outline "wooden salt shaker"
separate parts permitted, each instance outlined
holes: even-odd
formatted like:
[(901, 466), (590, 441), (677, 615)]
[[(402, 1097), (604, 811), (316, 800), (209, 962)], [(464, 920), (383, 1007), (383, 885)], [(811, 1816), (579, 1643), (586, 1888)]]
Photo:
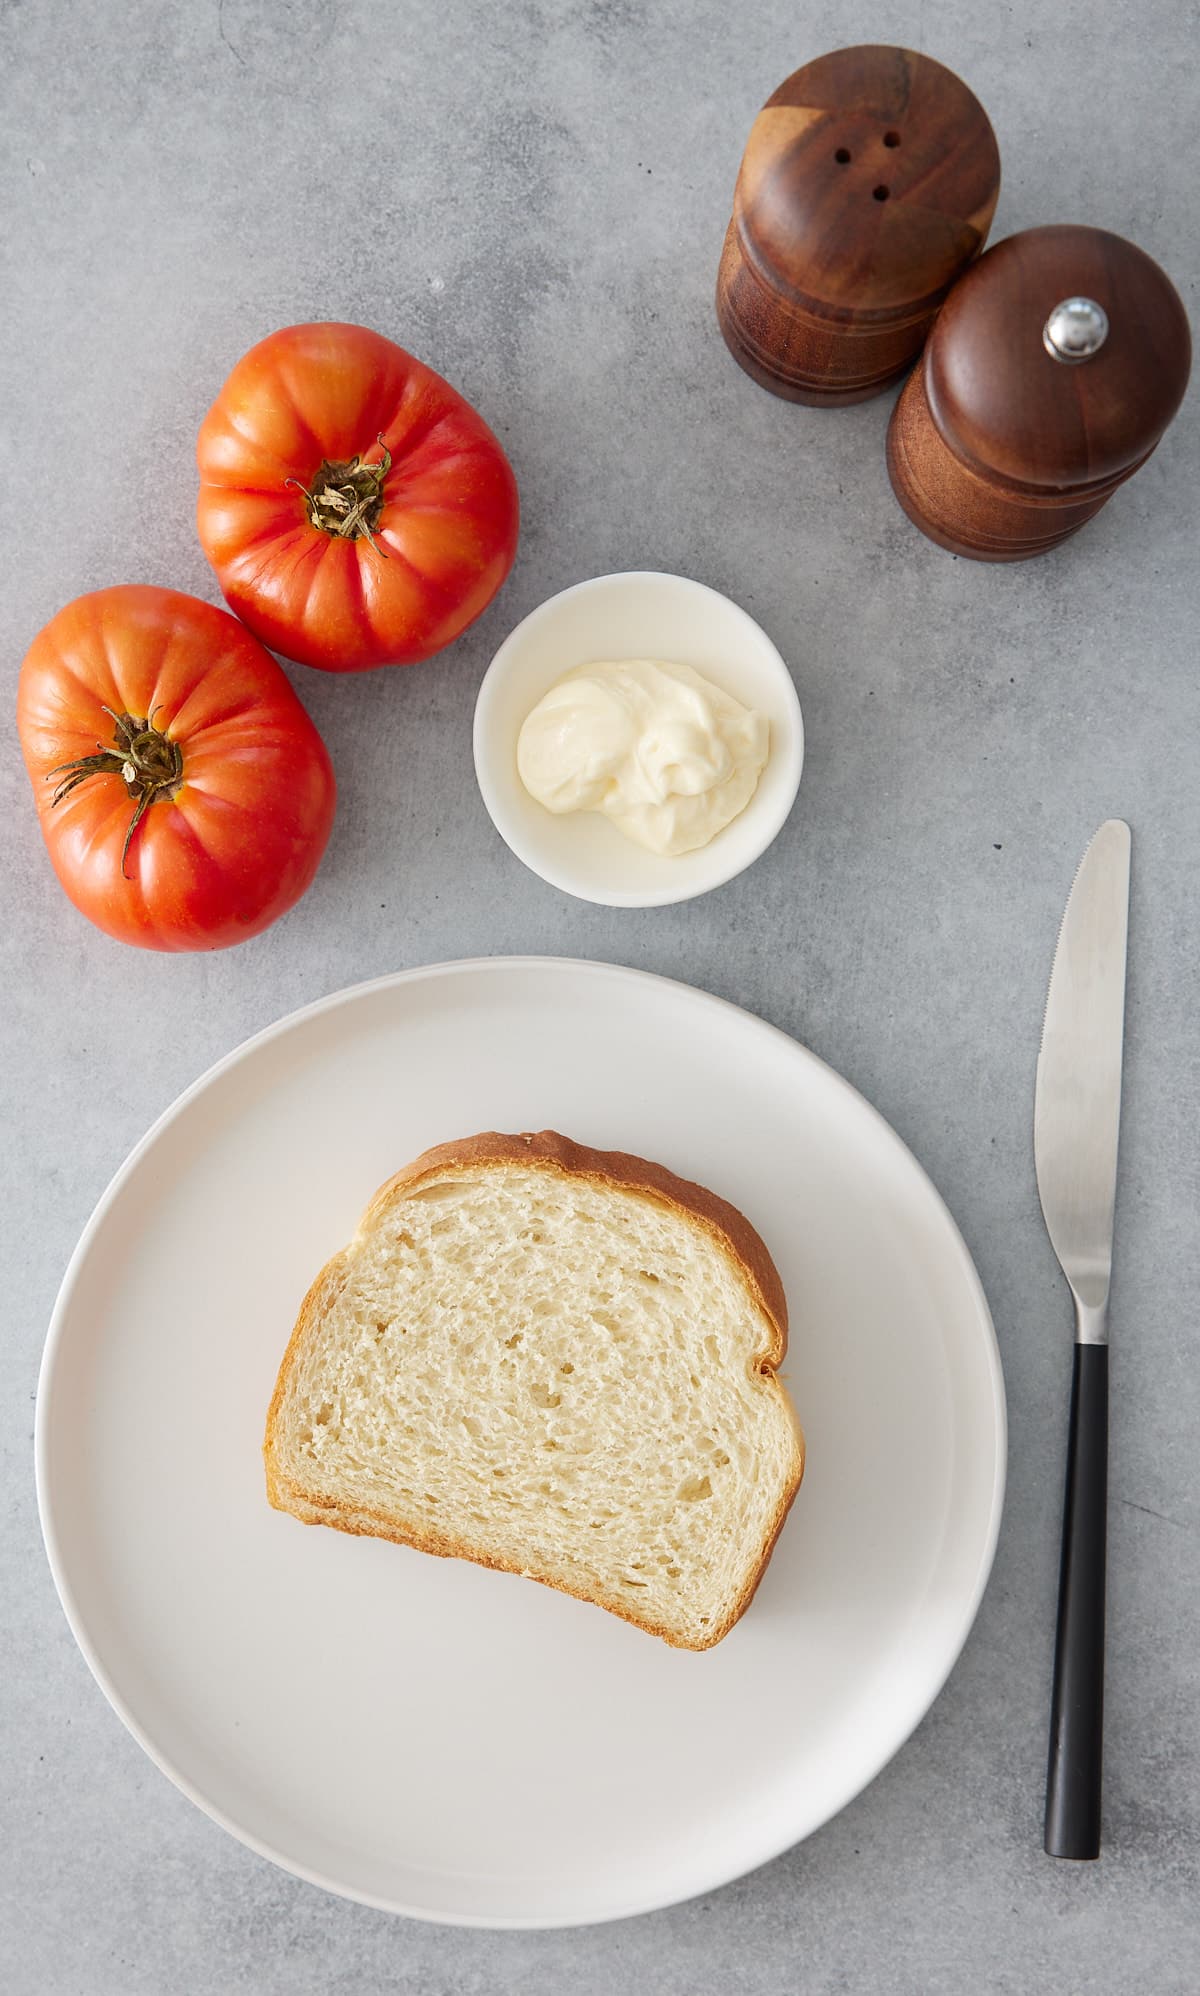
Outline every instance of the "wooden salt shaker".
[(899, 503), (926, 535), (952, 552), (983, 561), (1017, 561), (1050, 549), (1082, 527), (1153, 451), (1182, 401), (1190, 370), (1191, 335), (1182, 302), (1162, 269), (1134, 244), (1098, 228), (1063, 225), (1031, 229), (999, 242), (960, 281), (941, 312), (920, 365), (905, 386), (892, 417), (887, 444), (888, 469)]
[(835, 51), (800, 68), (779, 87), (755, 120), (743, 158), (718, 277), (717, 310), (723, 336), (739, 364), (760, 384), (791, 401), (837, 406), (869, 398), (893, 383), (914, 362), (943, 297), (985, 243), (999, 191), (1000, 167), (995, 135), (980, 103), (956, 75), (928, 57), (896, 46), (862, 46)]

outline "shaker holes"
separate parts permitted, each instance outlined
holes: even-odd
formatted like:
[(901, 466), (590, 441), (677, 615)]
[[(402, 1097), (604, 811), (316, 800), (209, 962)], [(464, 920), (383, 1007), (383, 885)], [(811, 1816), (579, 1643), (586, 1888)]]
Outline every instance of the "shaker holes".
[(834, 156), (837, 163), (844, 165), (850, 163), (851, 157), (849, 150), (844, 147), (839, 147), (836, 151)]

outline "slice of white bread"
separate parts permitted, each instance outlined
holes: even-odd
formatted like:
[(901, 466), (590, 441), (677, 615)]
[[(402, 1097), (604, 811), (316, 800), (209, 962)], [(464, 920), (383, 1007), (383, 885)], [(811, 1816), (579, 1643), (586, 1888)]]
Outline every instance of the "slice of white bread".
[(547, 1131), (535, 1136), (479, 1135), (430, 1150), (383, 1186), (367, 1208), (353, 1242), (327, 1264), (306, 1297), (280, 1370), (267, 1421), (264, 1450), (270, 1503), (298, 1517), (523, 1574), (602, 1606), (675, 1645), (700, 1650), (720, 1641), (747, 1607), (803, 1475), (803, 1438), (775, 1369), (786, 1351), (787, 1315), (781, 1281), (764, 1245), (742, 1214), (704, 1189), (634, 1156), (588, 1150)]

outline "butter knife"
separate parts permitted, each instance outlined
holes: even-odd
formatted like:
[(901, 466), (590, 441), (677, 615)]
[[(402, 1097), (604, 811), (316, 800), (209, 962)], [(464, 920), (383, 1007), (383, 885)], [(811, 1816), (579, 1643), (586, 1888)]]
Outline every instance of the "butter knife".
[(1034, 1143), (1038, 1189), (1048, 1234), (1073, 1295), (1076, 1323), (1048, 1767), (1044, 1843), (1048, 1855), (1093, 1860), (1100, 1852), (1105, 1600), (1108, 1415), (1108, 1307), (1120, 1113), (1131, 836), (1128, 824), (1114, 818), (1101, 825), (1082, 860), (1067, 903), (1051, 975), (1036, 1081)]

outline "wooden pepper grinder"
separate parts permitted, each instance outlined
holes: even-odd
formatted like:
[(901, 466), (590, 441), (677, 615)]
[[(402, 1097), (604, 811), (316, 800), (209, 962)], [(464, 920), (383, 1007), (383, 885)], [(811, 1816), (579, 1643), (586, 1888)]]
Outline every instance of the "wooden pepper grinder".
[(1162, 269), (1133, 243), (1094, 227), (1060, 225), (1032, 229), (1006, 239), (985, 254), (952, 292), (935, 325), (921, 365), (909, 379), (893, 413), (887, 443), (888, 470), (899, 503), (923, 533), (952, 552), (978, 560), (1017, 561), (1050, 549), (1083, 526), (1153, 451), (1181, 402), (1190, 372), (1191, 335), (1182, 301)]
[(835, 51), (803, 66), (781, 84), (754, 122), (742, 162), (718, 277), (716, 310), (725, 340), (741, 366), (759, 383), (784, 398), (819, 406), (864, 400), (892, 384), (916, 359), (939, 304), (986, 240), (999, 192), (1000, 164), (994, 132), (980, 104), (958, 76), (926, 56), (893, 46), (864, 46)]

